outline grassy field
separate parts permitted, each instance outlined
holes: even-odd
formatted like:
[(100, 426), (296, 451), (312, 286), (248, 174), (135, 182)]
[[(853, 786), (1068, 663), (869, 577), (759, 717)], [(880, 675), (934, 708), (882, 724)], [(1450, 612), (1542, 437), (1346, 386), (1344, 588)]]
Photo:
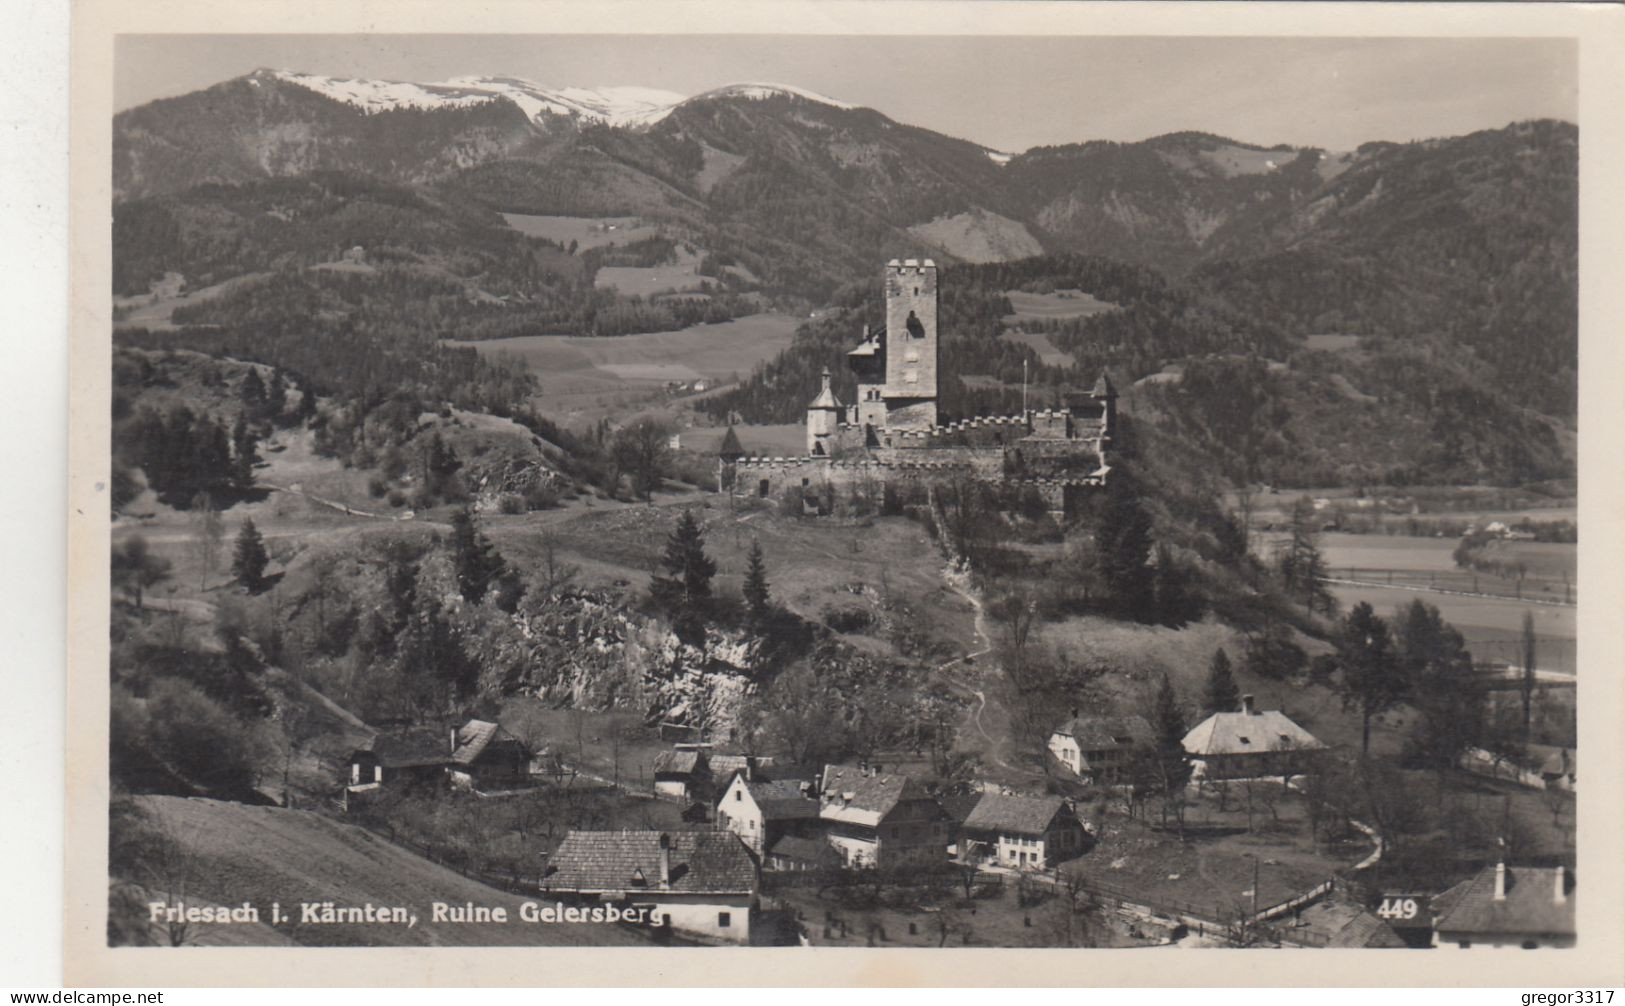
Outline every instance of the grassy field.
[(1014, 312), (1003, 319), (1006, 323), (1014, 324), (1024, 320), (1057, 320), (1085, 317), (1116, 309), (1117, 305), (1103, 301), (1079, 290), (1060, 290), (1043, 294), (1014, 290), (1005, 292)]
[(651, 267), (604, 266), (597, 271), (594, 285), (599, 288), (613, 288), (626, 295), (652, 296), (658, 294), (700, 290), (703, 277), (696, 271), (702, 259), (699, 255), (679, 245), (675, 250), (676, 261), (670, 264)]
[(141, 797), (139, 803), (180, 846), (186, 893), (223, 905), (254, 904), (265, 921), (274, 900), (296, 915), (299, 901), (334, 901), (341, 906), (401, 906), (418, 915), (418, 925), (343, 924), (290, 926), (282, 929), (295, 943), (322, 946), (372, 945), (427, 946), (643, 945), (636, 936), (612, 925), (495, 923), (437, 924), (430, 921), (431, 902), (504, 906), (515, 921), (522, 898), (487, 887), (408, 852), (371, 833), (309, 812), (196, 799)]
[(1074, 362), (1071, 355), (1055, 347), (1045, 332), (1008, 331), (1003, 334), (1004, 339), (1030, 348), (1040, 357), (1040, 362), (1048, 366), (1062, 367), (1069, 366)]
[[(1564, 581), (1574, 584), (1577, 549), (1575, 545), (1529, 542), (1509, 542), (1496, 545), (1496, 558), (1525, 561), (1530, 573), (1520, 585), (1517, 581), (1457, 568), (1452, 558), (1455, 539), (1401, 536), (1322, 533), (1320, 544), (1331, 578), (1364, 582), (1357, 584), (1332, 584), (1332, 592), (1345, 611), (1362, 600), (1385, 616), (1418, 598), (1439, 608), (1442, 616), (1461, 631), (1478, 660), (1515, 660), (1525, 612), (1533, 614), (1539, 645), (1538, 663), (1541, 669), (1570, 674), (1576, 673), (1577, 608), (1554, 603), (1565, 599)], [(1281, 535), (1258, 535), (1255, 540), (1266, 557)]]
[(658, 226), (642, 223), (637, 217), (581, 217), (502, 213), (503, 217), (510, 227), (528, 236), (546, 239), (567, 248), (573, 240), (582, 251), (614, 244), (627, 244), (655, 236), (660, 232)]
[(601, 338), (553, 335), (458, 343), (489, 355), (512, 355), (521, 359), (538, 380), (541, 389), (535, 403), (542, 412), (565, 422), (594, 422), (606, 416), (621, 420), (630, 411), (660, 406), (668, 401), (667, 383), (699, 380), (726, 381), (749, 373), (753, 367), (773, 357), (790, 344), (800, 319), (785, 314), (759, 314), (715, 324), (699, 325), (676, 331)]

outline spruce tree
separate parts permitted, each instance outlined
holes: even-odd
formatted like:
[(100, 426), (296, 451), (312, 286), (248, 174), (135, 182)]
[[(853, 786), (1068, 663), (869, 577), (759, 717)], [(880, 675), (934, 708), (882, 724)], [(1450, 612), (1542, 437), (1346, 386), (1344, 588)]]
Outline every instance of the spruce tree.
[(759, 541), (753, 541), (747, 560), (747, 569), (743, 587), (743, 595), (747, 605), (748, 615), (752, 629), (758, 630), (766, 624), (771, 608), (771, 596), (763, 562), (763, 554)]
[(715, 563), (705, 554), (703, 533), (691, 510), (685, 509), (676, 527), (668, 538), (661, 562), (666, 575), (652, 577), (651, 596), (672, 624), (679, 639), (688, 645), (698, 645), (704, 641), (706, 605), (710, 595), (710, 582), (716, 571)]
[(239, 414), (232, 431), (232, 480), (239, 489), (249, 489), (254, 483), (253, 468), (260, 459), (257, 453), (256, 438), (247, 420), (246, 411)]
[(1226, 652), (1222, 647), (1215, 651), (1210, 664), (1210, 669), (1203, 700), (1203, 708), (1206, 713), (1233, 712), (1239, 708), (1240, 692), (1232, 673), (1231, 663)]
[(452, 520), (452, 545), (456, 579), (461, 597), (472, 603), (479, 603), (490, 589), (506, 572), (506, 564), (494, 547), (476, 528), (471, 508), (465, 506), (454, 514)]
[(1328, 572), (1324, 559), (1319, 549), (1317, 517), (1313, 502), (1306, 495), (1295, 502), (1291, 516), (1291, 536), (1287, 547), (1280, 557), (1279, 566), (1282, 580), (1289, 594), (1303, 601), (1307, 612), (1313, 614), (1316, 610), (1332, 613), (1335, 602), (1324, 582)]
[(1406, 682), (1386, 624), (1365, 601), (1353, 607), (1341, 626), (1337, 642), (1338, 662), (1342, 672), (1340, 688), (1345, 708), (1358, 710), (1362, 721), (1362, 754), (1369, 754), (1370, 729), (1372, 718), (1398, 705), (1407, 695)]
[(266, 388), (255, 367), (250, 367), (239, 387), (239, 395), (246, 412), (259, 409), (264, 403), (266, 396)]
[(1151, 520), (1130, 487), (1122, 483), (1112, 483), (1097, 539), (1101, 571), (1115, 611), (1120, 616), (1147, 623), (1155, 619), (1154, 571), (1147, 563), (1151, 545)]
[(268, 563), (268, 557), (262, 537), (251, 519), (245, 519), (236, 540), (232, 567), (233, 573), (240, 583), (251, 593), (256, 592), (263, 586), (265, 569)]
[(282, 373), (279, 369), (274, 371), (266, 393), (265, 410), (266, 415), (273, 421), (279, 420), (286, 407), (287, 399), (287, 387)]

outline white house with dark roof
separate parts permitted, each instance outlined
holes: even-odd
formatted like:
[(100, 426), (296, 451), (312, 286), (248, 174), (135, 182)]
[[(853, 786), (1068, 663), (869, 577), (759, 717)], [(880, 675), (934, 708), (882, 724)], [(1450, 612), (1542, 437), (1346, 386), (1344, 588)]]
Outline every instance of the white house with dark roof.
[(820, 803), (814, 796), (810, 782), (790, 780), (753, 780), (743, 774), (734, 774), (717, 803), (717, 825), (739, 836), (759, 856), (782, 837), (814, 838), (820, 835)]
[(737, 836), (727, 831), (570, 831), (553, 855), (542, 884), (545, 893), (643, 910), (651, 923), (682, 935), (718, 942), (749, 943), (753, 912), (757, 909), (760, 874), (757, 859)]
[(1499, 861), (1432, 899), (1435, 948), (1515, 947), (1529, 949), (1545, 947), (1573, 947), (1576, 935), (1575, 874), (1563, 867), (1509, 866)]
[(845, 865), (855, 867), (881, 867), (926, 866), (946, 862), (952, 821), (945, 809), (916, 782), (898, 773), (884, 774), (878, 766), (826, 765), (820, 777), (819, 819), (825, 825), (829, 843), (838, 850)]
[(1048, 750), (1060, 763), (1082, 779), (1093, 782), (1109, 782), (1117, 778), (1127, 765), (1135, 747), (1152, 743), (1153, 733), (1148, 723), (1140, 716), (1119, 716), (1081, 715), (1074, 709), (1072, 716), (1053, 731), (1048, 742)]
[(1084, 830), (1074, 811), (1058, 796), (1034, 797), (985, 792), (963, 823), (959, 843), (961, 858), (969, 862), (1023, 869), (1042, 869), (1084, 852)]
[(1193, 765), (1192, 780), (1232, 780), (1278, 776), (1287, 778), (1311, 771), (1320, 752), (1326, 749), (1325, 745), (1278, 710), (1258, 711), (1252, 695), (1243, 695), (1240, 711), (1213, 713), (1184, 736), (1182, 744)]

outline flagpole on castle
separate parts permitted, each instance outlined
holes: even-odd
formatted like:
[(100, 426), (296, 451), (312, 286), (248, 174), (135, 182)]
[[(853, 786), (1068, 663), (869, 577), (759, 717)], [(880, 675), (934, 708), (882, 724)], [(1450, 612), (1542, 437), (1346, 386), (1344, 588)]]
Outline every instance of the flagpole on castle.
[(1023, 416), (1027, 416), (1028, 408), (1028, 360), (1024, 357), (1023, 362)]

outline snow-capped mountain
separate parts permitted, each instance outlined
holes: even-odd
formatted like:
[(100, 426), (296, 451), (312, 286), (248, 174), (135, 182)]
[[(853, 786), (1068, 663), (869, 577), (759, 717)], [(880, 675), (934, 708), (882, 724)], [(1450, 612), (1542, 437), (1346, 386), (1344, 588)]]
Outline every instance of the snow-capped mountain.
[(717, 98), (765, 99), (787, 95), (850, 111), (858, 106), (796, 86), (758, 82), (730, 84), (693, 96), (660, 89), (635, 86), (552, 88), (524, 78), (501, 76), (465, 76), (432, 83), (420, 83), (334, 77), (283, 70), (258, 72), (255, 77), (269, 76), (368, 111), (408, 108), (429, 109), (466, 106), (494, 100), (508, 100), (520, 108), (533, 122), (545, 115), (564, 115), (617, 127), (637, 128), (656, 124), (687, 101)]

